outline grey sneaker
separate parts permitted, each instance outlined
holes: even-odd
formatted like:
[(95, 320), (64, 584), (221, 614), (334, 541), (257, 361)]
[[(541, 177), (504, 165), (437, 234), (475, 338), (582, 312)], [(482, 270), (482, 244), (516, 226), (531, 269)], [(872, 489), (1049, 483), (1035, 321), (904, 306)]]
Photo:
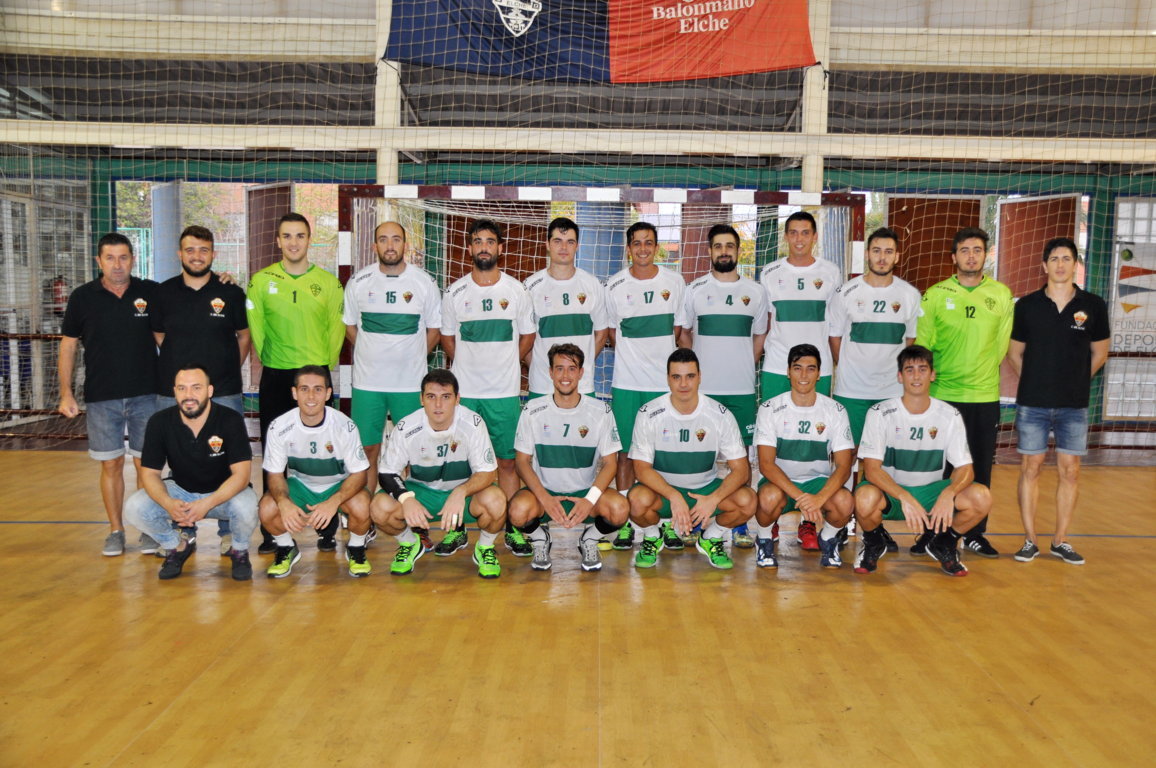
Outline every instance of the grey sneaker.
[(594, 539), (582, 538), (579, 542), (579, 551), (581, 555), (581, 567), (583, 571), (596, 571), (601, 569), (602, 563), (599, 548), (599, 539)]
[(159, 549), (158, 543), (149, 535), (141, 533), (138, 540), (140, 554), (145, 555), (155, 555)]
[(1081, 565), (1085, 563), (1085, 559), (1070, 546), (1066, 541), (1058, 545), (1051, 545), (1050, 550), (1051, 554), (1063, 560), (1064, 562), (1075, 565)]
[(220, 555), (223, 557), (229, 557), (232, 549), (232, 538), (231, 534), (225, 534), (220, 537)]
[(110, 557), (123, 555), (125, 550), (125, 532), (123, 530), (112, 532), (107, 536), (103, 544), (102, 555)]
[(529, 538), (529, 543), (532, 549), (532, 560), (531, 565), (532, 569), (544, 571), (552, 569), (552, 562), (550, 553), (552, 546), (548, 531), (545, 538), (539, 539)]
[(1037, 545), (1029, 540), (1025, 540), (1023, 546), (1018, 550), (1014, 556), (1014, 560), (1021, 562), (1029, 562), (1035, 559), (1040, 553)]

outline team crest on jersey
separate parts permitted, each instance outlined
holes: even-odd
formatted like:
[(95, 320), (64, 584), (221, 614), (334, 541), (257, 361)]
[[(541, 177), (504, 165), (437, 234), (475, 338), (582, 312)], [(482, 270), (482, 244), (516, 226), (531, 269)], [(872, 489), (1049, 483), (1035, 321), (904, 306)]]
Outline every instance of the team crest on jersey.
[(661, 295), (664, 301), (668, 301), (671, 294), (669, 290), (665, 289), (661, 291)]
[(931, 439), (935, 439), (938, 433), (938, 429), (935, 425), (929, 428), (928, 433)]
[(515, 37), (520, 37), (530, 28), (543, 6), (541, 0), (490, 0), (498, 12), (504, 26)]
[(332, 442), (328, 441), (327, 441), (325, 445), (325, 448), (327, 452), (331, 454), (334, 453), (334, 448)]
[(220, 455), (222, 450), (224, 441), (220, 436), (214, 435), (209, 438), (207, 442), (213, 456)]
[(900, 302), (896, 301), (891, 304), (891, 308), (894, 310), (892, 311), (896, 313), (901, 309), (901, 305)]
[(994, 311), (996, 304), (994, 298), (989, 297), (985, 299), (985, 305), (989, 311)]
[(146, 312), (148, 305), (147, 301), (142, 298), (138, 298), (134, 300), (133, 305), (136, 310), (138, 315), (142, 315)]
[(450, 451), (455, 453), (458, 446), (458, 442), (456, 440), (452, 440), (450, 444)]
[(214, 314), (220, 315), (225, 307), (225, 301), (219, 298), (213, 298), (210, 303), (211, 308)]
[(589, 428), (585, 425), (581, 425), (578, 430), (579, 434), (581, 438), (585, 438), (589, 432)]
[(584, 305), (587, 296), (584, 292), (577, 293), (577, 299), (580, 305)]
[(402, 295), (403, 300), (408, 304), (413, 298), (413, 293), (409, 291), (405, 291)]
[(812, 282), (817, 290), (822, 288), (824, 282), (821, 278), (817, 278)]
[(745, 295), (741, 297), (741, 300), (744, 306), (745, 306), (749, 305), (750, 301), (751, 300), (749, 296)]
[(503, 298), (499, 300), (499, 305), (503, 311), (508, 308), (509, 303), (507, 299)]
[(696, 437), (699, 442), (703, 441), (706, 435), (706, 430), (700, 428), (696, 432)]
[(816, 430), (819, 435), (822, 435), (826, 428), (826, 424), (823, 422), (818, 422), (816, 425)]
[(316, 283), (310, 283), (310, 290), (313, 296), (316, 297), (320, 295), (322, 291), (322, 287)]
[(1078, 327), (1082, 327), (1086, 321), (1088, 316), (1085, 312), (1079, 311), (1074, 314), (1073, 318), (1075, 322)]

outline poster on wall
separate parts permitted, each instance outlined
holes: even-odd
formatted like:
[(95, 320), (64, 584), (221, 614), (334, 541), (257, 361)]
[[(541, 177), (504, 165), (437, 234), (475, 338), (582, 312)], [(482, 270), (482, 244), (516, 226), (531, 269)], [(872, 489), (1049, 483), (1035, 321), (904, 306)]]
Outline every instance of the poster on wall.
[[(1110, 419), (1156, 420), (1156, 243), (1122, 239), (1117, 243), (1113, 266), (1111, 303), (1109, 307), (1112, 334), (1109, 361), (1107, 365), (1104, 396), (1105, 418)], [(1139, 223), (1133, 216), (1120, 230), (1138, 235), (1138, 230), (1155, 234), (1156, 201), (1140, 208), (1151, 212), (1145, 226), (1135, 227)], [(1138, 211), (1134, 200), (1128, 212)]]

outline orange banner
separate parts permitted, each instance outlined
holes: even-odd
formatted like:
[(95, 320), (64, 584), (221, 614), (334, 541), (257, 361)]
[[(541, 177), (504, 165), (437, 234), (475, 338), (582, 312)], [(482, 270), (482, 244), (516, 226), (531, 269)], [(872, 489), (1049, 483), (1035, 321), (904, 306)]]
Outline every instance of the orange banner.
[(610, 0), (609, 39), (611, 82), (620, 83), (674, 81), (735, 75), (808, 66), (816, 63), (809, 31), (807, 0)]

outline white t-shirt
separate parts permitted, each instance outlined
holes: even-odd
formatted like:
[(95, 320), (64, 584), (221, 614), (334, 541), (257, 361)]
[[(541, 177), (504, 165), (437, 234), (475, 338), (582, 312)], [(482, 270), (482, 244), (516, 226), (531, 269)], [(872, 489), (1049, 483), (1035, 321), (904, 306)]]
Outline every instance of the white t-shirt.
[(583, 397), (575, 408), (564, 409), (556, 405), (552, 394), (529, 401), (522, 411), (514, 441), (515, 450), (533, 457), (533, 469), (545, 488), (553, 493), (582, 495), (594, 483), (602, 457), (617, 454), (622, 448), (609, 404), (590, 397)]
[(537, 328), (529, 372), (529, 391), (541, 394), (553, 393), (553, 384), (549, 374), (548, 350), (556, 344), (571, 343), (579, 347), (585, 355), (584, 372), (578, 391), (584, 394), (594, 393), (595, 351), (593, 347), (594, 332), (608, 328), (604, 287), (594, 275), (582, 269), (576, 269), (574, 276), (568, 280), (558, 280), (550, 276), (546, 270), (538, 271), (526, 281), (526, 288), (532, 299)]
[(673, 407), (668, 393), (651, 401), (641, 408), (635, 424), (629, 458), (648, 462), (672, 486), (687, 489), (702, 488), (717, 478), (717, 460), (728, 461), (747, 457), (747, 450), (734, 416), (727, 408), (711, 398), (700, 394), (698, 406), (693, 413), (684, 415)]
[(353, 386), (357, 389), (380, 392), (417, 392), (427, 369), (427, 329), (441, 327), (441, 293), (430, 276), (419, 267), (408, 263), (401, 274), (392, 277), (383, 273), (375, 262), (361, 270), (346, 283), (343, 322), (358, 329), (353, 355)]
[(386, 449), (379, 458), (379, 473), (401, 475), (406, 467), (411, 468), (408, 483), (418, 483), (436, 491), (450, 491), (467, 481), (472, 474), (497, 470), (497, 465), (486, 425), (481, 416), (459, 404), (456, 408), (451, 426), (443, 431), (433, 431), (424, 409), (420, 409), (398, 422)]
[(769, 331), (764, 347), (762, 370), (772, 374), (787, 375), (787, 354), (793, 346), (805, 343), (813, 344), (821, 354), (820, 376), (830, 375), (832, 371), (826, 308), (829, 299), (842, 282), (842, 273), (836, 265), (823, 259), (816, 259), (813, 264), (805, 267), (794, 266), (785, 258), (781, 258), (763, 268), (760, 282), (767, 295), (771, 318)]
[(644, 281), (632, 276), (629, 269), (623, 269), (610, 278), (607, 284), (607, 303), (611, 328), (616, 329), (615, 356), (612, 387), (645, 392), (659, 392), (667, 390), (666, 361), (675, 346), (674, 326), (686, 326), (683, 297), (685, 285), (681, 275), (659, 266), (656, 276)]
[(923, 414), (911, 414), (905, 408), (901, 398), (893, 398), (876, 404), (868, 410), (858, 454), (860, 458), (882, 460), (884, 470), (899, 484), (906, 487), (924, 486), (942, 479), (946, 463), (958, 467), (972, 463), (962, 418), (955, 407), (932, 397), (930, 407)]
[(858, 399), (877, 400), (901, 396), (904, 389), (897, 379), (897, 355), (906, 345), (906, 338), (915, 338), (921, 299), (919, 292), (903, 279), (894, 278), (888, 287), (875, 287), (868, 285), (860, 275), (841, 286), (828, 304), (829, 336), (841, 337), (840, 360), (836, 374), (833, 392), (839, 396)]
[(313, 492), (322, 494), (340, 485), (349, 475), (370, 468), (356, 426), (350, 417), (326, 405), (322, 421), (319, 425), (311, 427), (302, 423), (299, 409), (295, 408), (274, 419), (270, 424), (264, 449), (263, 468), (265, 472), (276, 473), (285, 472), (288, 478), (296, 479)]
[(751, 336), (766, 333), (768, 318), (766, 292), (756, 283), (745, 276), (734, 282), (721, 282), (711, 272), (691, 283), (686, 290), (684, 316), (693, 334), (693, 348), (700, 361), (702, 393), (713, 395), (747, 395), (756, 392), (755, 365)]
[(531, 300), (521, 282), (503, 272), (493, 286), (479, 286), (469, 272), (453, 283), (444, 294), (442, 312), (442, 335), (457, 337), (452, 370), (459, 381), (460, 396), (478, 398), (518, 397), (520, 393), (521, 370), (519, 358), (519, 340), (521, 335), (534, 334), (535, 328)]
[(764, 402), (759, 409), (756, 424), (755, 444), (776, 448), (776, 462), (792, 483), (798, 484), (820, 477), (830, 477), (833, 470), (832, 453), (854, 448), (848, 416), (844, 407), (829, 397), (817, 392), (816, 403), (809, 407), (798, 406), (792, 401), (791, 392), (786, 392)]

